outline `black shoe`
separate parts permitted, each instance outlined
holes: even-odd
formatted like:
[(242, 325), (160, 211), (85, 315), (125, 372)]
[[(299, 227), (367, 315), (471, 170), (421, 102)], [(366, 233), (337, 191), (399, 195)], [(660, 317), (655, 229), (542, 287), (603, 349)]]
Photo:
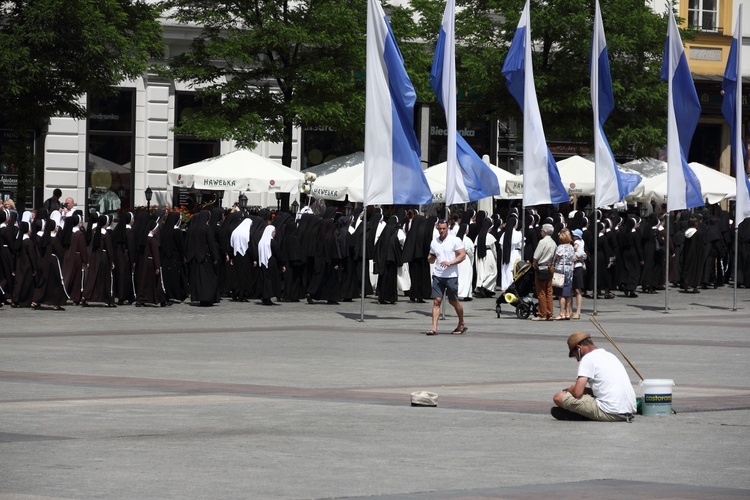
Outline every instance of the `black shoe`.
[(556, 406), (551, 408), (550, 413), (554, 418), (558, 420), (571, 421), (590, 421), (590, 419), (584, 416), (574, 412)]
[(307, 299), (308, 304), (313, 304), (314, 302), (312, 297), (310, 293), (308, 293), (305, 295), (306, 301)]

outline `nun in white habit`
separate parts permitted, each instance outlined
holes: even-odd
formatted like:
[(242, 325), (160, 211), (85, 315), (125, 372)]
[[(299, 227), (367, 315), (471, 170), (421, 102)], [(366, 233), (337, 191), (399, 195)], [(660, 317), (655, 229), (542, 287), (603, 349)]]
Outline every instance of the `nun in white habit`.
[(230, 239), (230, 244), (232, 251), (231, 260), (231, 264), (234, 270), (236, 281), (236, 286), (232, 293), (232, 301), (239, 302), (247, 302), (249, 291), (253, 288), (251, 285), (252, 275), (251, 271), (254, 259), (253, 251), (248, 252), (252, 219), (246, 218), (233, 230)]
[[(258, 244), (258, 265), (260, 269), (260, 278), (262, 281), (262, 305), (279, 305), (271, 300), (273, 296), (280, 300), (281, 292), (281, 282), (277, 260), (279, 253), (278, 243), (274, 239), (276, 232), (274, 226), (270, 225), (265, 228), (262, 236)], [(281, 272), (286, 271), (282, 265)]]

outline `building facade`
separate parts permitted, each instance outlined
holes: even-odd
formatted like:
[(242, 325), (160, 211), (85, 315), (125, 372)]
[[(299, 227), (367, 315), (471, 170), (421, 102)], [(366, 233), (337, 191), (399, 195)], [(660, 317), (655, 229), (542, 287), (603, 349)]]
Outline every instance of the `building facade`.
[[(72, 196), (80, 208), (112, 213), (122, 209), (146, 205), (145, 190), (149, 187), (153, 193), (151, 205), (179, 205), (187, 203), (192, 193), (173, 189), (167, 185), (167, 172), (171, 169), (234, 150), (234, 143), (225, 141), (207, 141), (175, 134), (172, 129), (195, 105), (191, 88), (145, 74), (136, 80), (122, 83), (115, 98), (86, 102), (90, 114), (87, 121), (58, 116), (52, 119), (43, 146), (42, 190), (33, 202), (38, 205), (58, 187), (63, 191), (63, 198)], [(729, 51), (739, 0), (682, 0), (678, 7), (679, 16), (690, 26), (700, 30), (695, 38), (684, 43), (703, 110), (688, 161), (698, 161), (730, 175), (729, 128), (721, 115), (721, 83)], [(480, 156), (486, 154), (498, 165), (516, 174), (523, 159), (516, 138), (516, 125), (512, 122), (468, 122), (459, 124), (459, 130)], [(300, 170), (353, 151), (337, 142), (335, 129), (314, 128), (295, 130), (292, 169)], [(416, 119), (424, 167), (444, 161), (445, 136), (443, 111), (435, 106), (423, 106), (418, 111)], [(169, 56), (187, 50), (198, 28), (165, 23), (164, 34)], [(281, 157), (281, 144), (261, 143), (254, 152), (278, 161)], [(248, 194), (250, 205), (276, 207), (277, 199), (266, 194)], [(650, 0), (651, 7), (658, 12), (664, 12), (668, 4), (662, 0)], [(223, 197), (225, 207), (238, 198), (239, 192), (224, 192)], [(744, 13), (746, 30), (750, 30), (750, 9)], [(744, 68), (750, 68), (750, 51), (746, 51)], [(560, 149), (555, 156), (570, 156)]]

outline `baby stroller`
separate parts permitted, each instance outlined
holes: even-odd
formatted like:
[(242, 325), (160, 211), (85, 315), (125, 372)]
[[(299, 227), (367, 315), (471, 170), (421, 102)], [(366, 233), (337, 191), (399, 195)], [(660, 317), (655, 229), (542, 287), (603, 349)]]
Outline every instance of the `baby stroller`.
[(514, 280), (508, 288), (496, 300), (496, 312), (498, 319), (501, 314), (501, 304), (507, 304), (511, 305), (515, 308), (516, 316), (520, 319), (526, 319), (533, 313), (536, 317), (538, 306), (534, 299), (534, 281), (535, 273), (532, 265), (519, 259), (514, 263), (513, 274)]

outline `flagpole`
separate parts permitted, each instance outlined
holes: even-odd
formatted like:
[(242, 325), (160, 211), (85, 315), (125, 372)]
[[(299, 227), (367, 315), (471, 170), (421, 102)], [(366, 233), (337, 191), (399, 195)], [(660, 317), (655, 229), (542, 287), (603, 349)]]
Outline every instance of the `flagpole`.
[[(671, 254), (670, 247), (670, 231), (671, 219), (669, 211), (667, 211), (666, 216), (667, 220), (666, 231), (665, 248), (666, 252), (665, 275), (665, 308), (664, 312), (665, 314), (669, 312), (669, 272), (670, 266), (669, 266)], [(667, 177), (669, 177), (669, 170), (667, 170)]]
[(363, 218), (362, 223), (363, 227), (362, 248), (362, 274), (361, 293), (360, 300), (361, 298), (360, 311), (360, 317), (359, 321), (364, 323), (364, 312), (365, 290), (365, 280), (367, 271), (366, 252), (366, 221), (367, 205), (363, 203)]
[(363, 203), (362, 212), (362, 286), (359, 295), (359, 322), (362, 323), (365, 321), (365, 278), (367, 271), (367, 205)]
[(597, 307), (598, 299), (598, 240), (599, 236), (598, 221), (598, 211), (595, 206), (594, 213), (594, 258), (593, 303), (593, 316), (596, 316), (598, 313)]
[[(737, 312), (737, 289), (738, 257), (738, 238), (739, 230), (738, 225), (735, 220), (734, 237), (734, 255), (733, 262), (734, 260), (733, 279), (734, 283), (733, 290), (733, 306), (732, 310)], [(736, 175), (740, 172), (736, 169), (735, 171)], [(735, 217), (736, 220), (736, 214)]]
[(522, 224), (521, 222), (522, 228), (522, 236), (521, 249), (522, 261), (525, 261), (525, 238), (526, 240), (525, 234), (527, 229), (525, 220), (526, 208), (522, 203), (521, 215), (522, 219), (521, 218)]

